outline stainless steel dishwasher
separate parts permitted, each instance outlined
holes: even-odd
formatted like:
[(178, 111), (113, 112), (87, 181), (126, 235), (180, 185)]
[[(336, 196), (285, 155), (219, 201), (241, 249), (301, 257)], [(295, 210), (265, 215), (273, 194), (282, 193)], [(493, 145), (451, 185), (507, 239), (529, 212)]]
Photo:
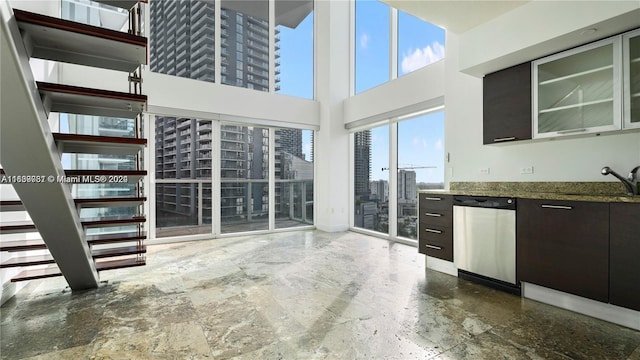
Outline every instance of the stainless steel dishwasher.
[(520, 294), (520, 287), (516, 280), (516, 203), (515, 198), (501, 197), (453, 196), (453, 215), (454, 261), (458, 269), (459, 277), (484, 284), (508, 292)]

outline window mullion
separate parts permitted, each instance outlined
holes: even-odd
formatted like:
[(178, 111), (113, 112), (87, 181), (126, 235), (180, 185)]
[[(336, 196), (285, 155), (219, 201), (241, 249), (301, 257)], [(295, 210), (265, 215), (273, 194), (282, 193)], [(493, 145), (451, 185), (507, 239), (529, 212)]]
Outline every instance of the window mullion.
[(398, 226), (397, 221), (398, 207), (397, 209), (398, 189), (398, 179), (397, 181), (398, 173), (398, 122), (391, 122), (389, 125), (389, 198), (388, 202), (389, 206), (389, 236), (393, 239), (397, 238), (397, 232)]
[(390, 79), (392, 80), (397, 78), (398, 70), (398, 10), (392, 7), (388, 7), (390, 8), (390, 29), (389, 27), (390, 40), (389, 44), (390, 48), (389, 58), (390, 70)]
[(221, 234), (221, 123), (218, 119), (212, 122), (212, 157), (211, 155), (212, 161), (212, 202), (211, 206), (212, 210), (212, 231), (214, 236)]
[(269, 22), (268, 26), (269, 30), (268, 32), (269, 48), (269, 92), (271, 93), (275, 92), (275, 0), (269, 0)]
[(220, 1), (215, 1), (215, 11), (214, 15), (215, 19), (214, 42), (214, 82), (220, 84), (221, 82), (221, 69), (222, 51), (221, 20), (221, 4), (222, 0), (218, 0)]
[(269, 230), (271, 231), (275, 229), (275, 155), (275, 128), (269, 128), (269, 152), (268, 156), (269, 160), (268, 169), (268, 212)]

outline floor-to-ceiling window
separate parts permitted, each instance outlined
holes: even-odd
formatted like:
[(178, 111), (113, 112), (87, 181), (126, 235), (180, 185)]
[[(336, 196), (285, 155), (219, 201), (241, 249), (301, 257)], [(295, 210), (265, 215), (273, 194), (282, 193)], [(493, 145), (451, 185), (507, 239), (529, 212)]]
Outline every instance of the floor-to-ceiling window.
[(153, 153), (155, 157), (155, 177), (156, 181), (155, 194), (156, 237), (180, 236), (198, 234), (207, 234), (212, 232), (212, 193), (211, 189), (212, 175), (212, 121), (208, 120), (157, 116), (155, 120), (155, 148)]
[(352, 142), (353, 156), (352, 160), (353, 178), (353, 228), (389, 235), (393, 238), (404, 238), (410, 240), (417, 240), (417, 194), (420, 189), (444, 189), (444, 112), (434, 109), (425, 113), (390, 119), (385, 124), (352, 133)]
[(313, 131), (309, 130), (289, 129), (276, 129), (275, 148), (275, 212), (275, 228), (287, 228), (313, 224), (313, 210), (314, 199), (313, 195), (314, 175), (313, 142)]
[(355, 24), (354, 29), (353, 50), (354, 60), (353, 90), (354, 94), (358, 94), (396, 78), (412, 72), (444, 58), (445, 54), (445, 30), (430, 23), (402, 11), (397, 10), (383, 2), (378, 0), (355, 0), (355, 13), (352, 18)]
[(396, 206), (397, 212), (397, 236), (417, 240), (416, 226), (418, 217), (417, 210), (418, 202), (417, 191), (425, 189), (444, 189), (444, 112), (437, 112), (425, 115), (421, 115), (397, 122), (397, 196)]
[(354, 227), (387, 234), (389, 230), (389, 124), (360, 131), (353, 134), (354, 203)]
[(313, 130), (282, 128), (178, 117), (156, 116), (154, 120), (155, 147), (152, 153), (155, 167), (155, 237), (170, 237), (208, 234), (212, 235), (262, 231), (314, 225), (314, 191)]
[(275, 30), (275, 91), (281, 94), (310, 99), (314, 98), (314, 22), (313, 1), (301, 1), (275, 0), (276, 25)]
[(389, 31), (390, 21), (390, 7), (381, 1), (359, 0), (355, 1), (355, 37), (354, 41), (355, 51), (355, 92), (356, 94), (369, 89), (386, 82), (390, 79), (390, 63), (389, 59), (390, 43), (390, 35)]
[(150, 67), (151, 71), (209, 82), (215, 82), (215, 35), (215, 7), (214, 2), (194, 0), (177, 0), (175, 1), (152, 1), (150, 5)]
[(220, 203), (221, 233), (230, 233), (269, 229), (269, 129), (264, 127), (245, 126), (232, 124), (221, 125), (220, 148), (220, 174), (221, 178)]
[(155, 72), (262, 91), (270, 91), (303, 98), (314, 98), (314, 85), (313, 65), (314, 31), (313, 0), (292, 1), (286, 0), (173, 0), (171, 1), (150, 1), (150, 69)]
[(445, 30), (428, 22), (422, 20), (414, 16), (402, 11), (398, 11), (398, 22), (397, 39), (398, 43), (397, 54), (397, 76), (401, 76), (412, 72), (444, 58), (445, 54)]

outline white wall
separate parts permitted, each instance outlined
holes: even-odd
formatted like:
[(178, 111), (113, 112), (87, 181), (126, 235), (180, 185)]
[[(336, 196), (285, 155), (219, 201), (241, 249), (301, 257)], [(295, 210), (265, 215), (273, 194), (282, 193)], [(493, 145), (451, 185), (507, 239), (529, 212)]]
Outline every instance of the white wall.
[(344, 127), (344, 115), (343, 102), (349, 97), (350, 75), (349, 56), (351, 43), (349, 35), (350, 4), (346, 1), (316, 1), (316, 23), (328, 25), (318, 27), (316, 33), (317, 74), (316, 79), (317, 98), (320, 103), (320, 129), (316, 135), (316, 211), (316, 225), (318, 229), (326, 231), (343, 231), (349, 228), (350, 181), (349, 176), (349, 136)]
[[(640, 26), (640, 1), (634, 0), (615, 1), (611, 0), (579, 1), (531, 1), (486, 23), (480, 25), (460, 35), (460, 58), (459, 69), (470, 74), (479, 76), (557, 52), (631, 29)], [(596, 33), (582, 33), (589, 28), (597, 29)]]
[[(640, 133), (633, 133), (584, 138), (556, 140), (522, 144), (516, 143), (497, 145), (482, 145), (482, 79), (458, 72), (461, 49), (459, 38), (454, 34), (448, 34), (446, 39), (447, 49), (447, 58), (445, 94), (446, 112), (446, 149), (450, 154), (451, 163), (447, 164), (446, 181), (516, 181), (617, 181), (612, 176), (604, 177), (600, 174), (601, 167), (608, 165), (621, 173), (627, 172), (634, 166), (640, 165)], [(534, 173), (530, 175), (519, 175), (519, 168), (524, 166), (534, 166)], [(489, 175), (481, 175), (478, 169), (487, 167), (491, 169)]]
[[(265, 120), (281, 122), (283, 126), (315, 128), (319, 127), (319, 104), (315, 101), (232, 86), (212, 83), (174, 76), (145, 71), (142, 76), (143, 80), (143, 94), (148, 95), (148, 112), (159, 114), (196, 117), (208, 119), (218, 119), (223, 114), (227, 119), (234, 117), (248, 119)], [(61, 64), (61, 82), (71, 85), (89, 87), (94, 87), (100, 83), (100, 88), (116, 91), (128, 92), (127, 73), (69, 64)]]
[(408, 74), (373, 88), (350, 98), (345, 101), (344, 110), (345, 124), (354, 125), (364, 121), (371, 122), (388, 119), (392, 117), (426, 109), (444, 104), (445, 60), (441, 60)]

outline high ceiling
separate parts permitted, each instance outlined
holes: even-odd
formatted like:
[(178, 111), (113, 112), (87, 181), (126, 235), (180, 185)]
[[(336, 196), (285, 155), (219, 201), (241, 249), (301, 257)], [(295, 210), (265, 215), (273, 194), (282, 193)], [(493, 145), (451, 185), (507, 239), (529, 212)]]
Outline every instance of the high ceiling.
[(497, 1), (493, 0), (380, 0), (393, 7), (411, 14), (424, 20), (444, 28), (455, 33), (462, 33), (474, 27), (486, 22), (528, 2), (528, 0), (501, 0)]

